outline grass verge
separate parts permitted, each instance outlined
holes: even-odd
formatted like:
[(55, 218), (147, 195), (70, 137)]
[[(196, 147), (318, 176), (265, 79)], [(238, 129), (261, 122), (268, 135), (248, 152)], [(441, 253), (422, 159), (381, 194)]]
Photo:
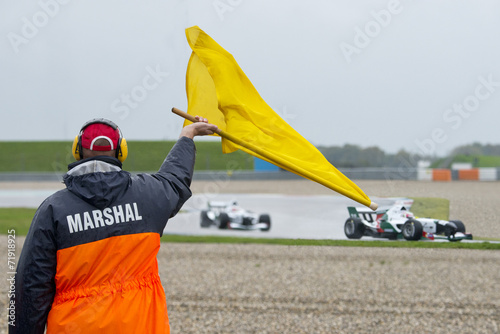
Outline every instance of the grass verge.
[(449, 200), (441, 198), (413, 197), (414, 202), (410, 211), (414, 213), (416, 217), (425, 217), (438, 219), (445, 220), (449, 220)]
[(7, 231), (13, 229), (16, 231), (16, 235), (26, 235), (29, 229), (32, 220), (37, 209), (29, 208), (0, 208), (0, 234), (7, 234)]
[(415, 242), (405, 241), (377, 240), (370, 241), (352, 240), (331, 240), (327, 239), (323, 240), (303, 239), (284, 239), (262, 238), (240, 237), (212, 236), (196, 236), (174, 235), (164, 235), (161, 239), (162, 242), (173, 243), (209, 243), (232, 244), (261, 244), (276, 245), (299, 246), (326, 246), (349, 247), (380, 247), (403, 248), (432, 248), (455, 249), (463, 249), (496, 250), (500, 249), (500, 244), (487, 242), (487, 241), (479, 243), (457, 242), (413, 241)]

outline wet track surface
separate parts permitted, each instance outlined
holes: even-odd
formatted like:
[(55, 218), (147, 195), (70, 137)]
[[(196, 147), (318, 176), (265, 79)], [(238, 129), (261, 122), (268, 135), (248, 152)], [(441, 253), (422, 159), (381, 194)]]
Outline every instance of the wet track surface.
[[(301, 196), (265, 194), (220, 194), (209, 199), (215, 201), (224, 201), (237, 200), (241, 207), (259, 214), (268, 213), (271, 218), (271, 230), (266, 233), (258, 230), (252, 231), (219, 230), (215, 227), (207, 228), (200, 228), (200, 211), (206, 208), (207, 198), (202, 195), (195, 195), (184, 205), (183, 211), (169, 221), (165, 230), (165, 234), (208, 235), (283, 238), (324, 239), (346, 239), (343, 229), (345, 221), (348, 217), (347, 206), (362, 206), (346, 197), (321, 195)], [(372, 199), (380, 205), (387, 205), (393, 202), (389, 199)]]
[(47, 197), (51, 195), (59, 189), (0, 189), (0, 207), (16, 207), (37, 208)]
[[(351, 205), (358, 206), (362, 205), (342, 196), (319, 195), (300, 196), (277, 194), (225, 194), (211, 195), (210, 198), (202, 194), (198, 194), (189, 199), (176, 217), (170, 219), (165, 230), (165, 234), (202, 235), (238, 236), (278, 238), (331, 239), (346, 239), (343, 229), (344, 223), (348, 216), (347, 207)], [(236, 200), (241, 207), (259, 214), (266, 213), (271, 216), (271, 230), (266, 233), (259, 230), (252, 231), (220, 230), (215, 227), (207, 228), (200, 228), (200, 211), (206, 208), (208, 200), (217, 201), (225, 201)], [(58, 189), (23, 189), (21, 190), (0, 190), (0, 207), (38, 207), (44, 199), (53, 193)], [(380, 205), (387, 205), (391, 203), (391, 199), (372, 199)]]

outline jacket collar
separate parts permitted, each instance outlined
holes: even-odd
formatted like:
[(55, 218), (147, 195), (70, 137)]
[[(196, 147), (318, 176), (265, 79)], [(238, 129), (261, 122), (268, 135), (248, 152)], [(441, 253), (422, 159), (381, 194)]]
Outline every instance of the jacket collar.
[(68, 170), (67, 175), (74, 176), (98, 172), (110, 172), (121, 171), (122, 167), (122, 163), (116, 158), (107, 156), (95, 156), (97, 157), (88, 158), (72, 163), (68, 165)]

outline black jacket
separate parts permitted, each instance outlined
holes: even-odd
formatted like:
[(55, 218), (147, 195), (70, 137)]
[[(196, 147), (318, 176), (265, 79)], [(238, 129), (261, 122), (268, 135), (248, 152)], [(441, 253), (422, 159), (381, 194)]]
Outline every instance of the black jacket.
[[(63, 320), (85, 306), (76, 307), (76, 303), (82, 299), (96, 297), (86, 292), (105, 284), (114, 284), (119, 290), (124, 281), (136, 284), (145, 280), (153, 282), (158, 290), (157, 282), (156, 254), (160, 239), (168, 219), (176, 214), (191, 195), (189, 188), (193, 173), (195, 154), (194, 141), (182, 136), (171, 150), (158, 172), (154, 174), (141, 174), (134, 176), (121, 169), (121, 164), (117, 159), (104, 156), (82, 160), (70, 165), (68, 173), (63, 176), (67, 188), (57, 192), (45, 200), (37, 210), (27, 235), (17, 267), (15, 302), (15, 326), (9, 326), (9, 333), (43, 333), (50, 312), (48, 332), (51, 328), (55, 331), (63, 326)], [(129, 263), (130, 257), (124, 253), (123, 259), (117, 260), (115, 254), (113, 258), (100, 254), (120, 240), (123, 249), (136, 242), (148, 239), (147, 244), (139, 246), (148, 248), (154, 256), (149, 263)], [(134, 275), (117, 277), (117, 273), (107, 277), (106, 261), (116, 261), (116, 267), (123, 265), (123, 272), (134, 266)], [(84, 318), (71, 320), (85, 327), (82, 333), (91, 330)], [(88, 266), (88, 262), (102, 263), (102, 267)], [(100, 247), (99, 254), (91, 255), (96, 246)], [(85, 261), (73, 262), (81, 257)], [(53, 304), (58, 307), (52, 312)], [(165, 303), (159, 299), (158, 304)]]

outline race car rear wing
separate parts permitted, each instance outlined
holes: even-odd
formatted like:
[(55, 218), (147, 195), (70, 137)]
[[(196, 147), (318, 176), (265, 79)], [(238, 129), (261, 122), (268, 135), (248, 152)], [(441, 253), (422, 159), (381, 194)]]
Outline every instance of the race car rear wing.
[(400, 206), (404, 207), (408, 211), (409, 211), (414, 201), (411, 199), (406, 198), (402, 198), (396, 200), (393, 205), (380, 207), (375, 211), (365, 207), (356, 207), (348, 206), (348, 210), (350, 217), (354, 217), (361, 218), (365, 220), (371, 222), (375, 220), (378, 214), (384, 214), (390, 209), (395, 206)]
[(369, 222), (374, 222), (378, 214), (384, 214), (391, 207), (384, 208), (380, 208), (376, 211), (362, 207), (355, 207), (349, 206), (351, 207), (348, 207), (349, 216), (353, 218), (359, 218)]

